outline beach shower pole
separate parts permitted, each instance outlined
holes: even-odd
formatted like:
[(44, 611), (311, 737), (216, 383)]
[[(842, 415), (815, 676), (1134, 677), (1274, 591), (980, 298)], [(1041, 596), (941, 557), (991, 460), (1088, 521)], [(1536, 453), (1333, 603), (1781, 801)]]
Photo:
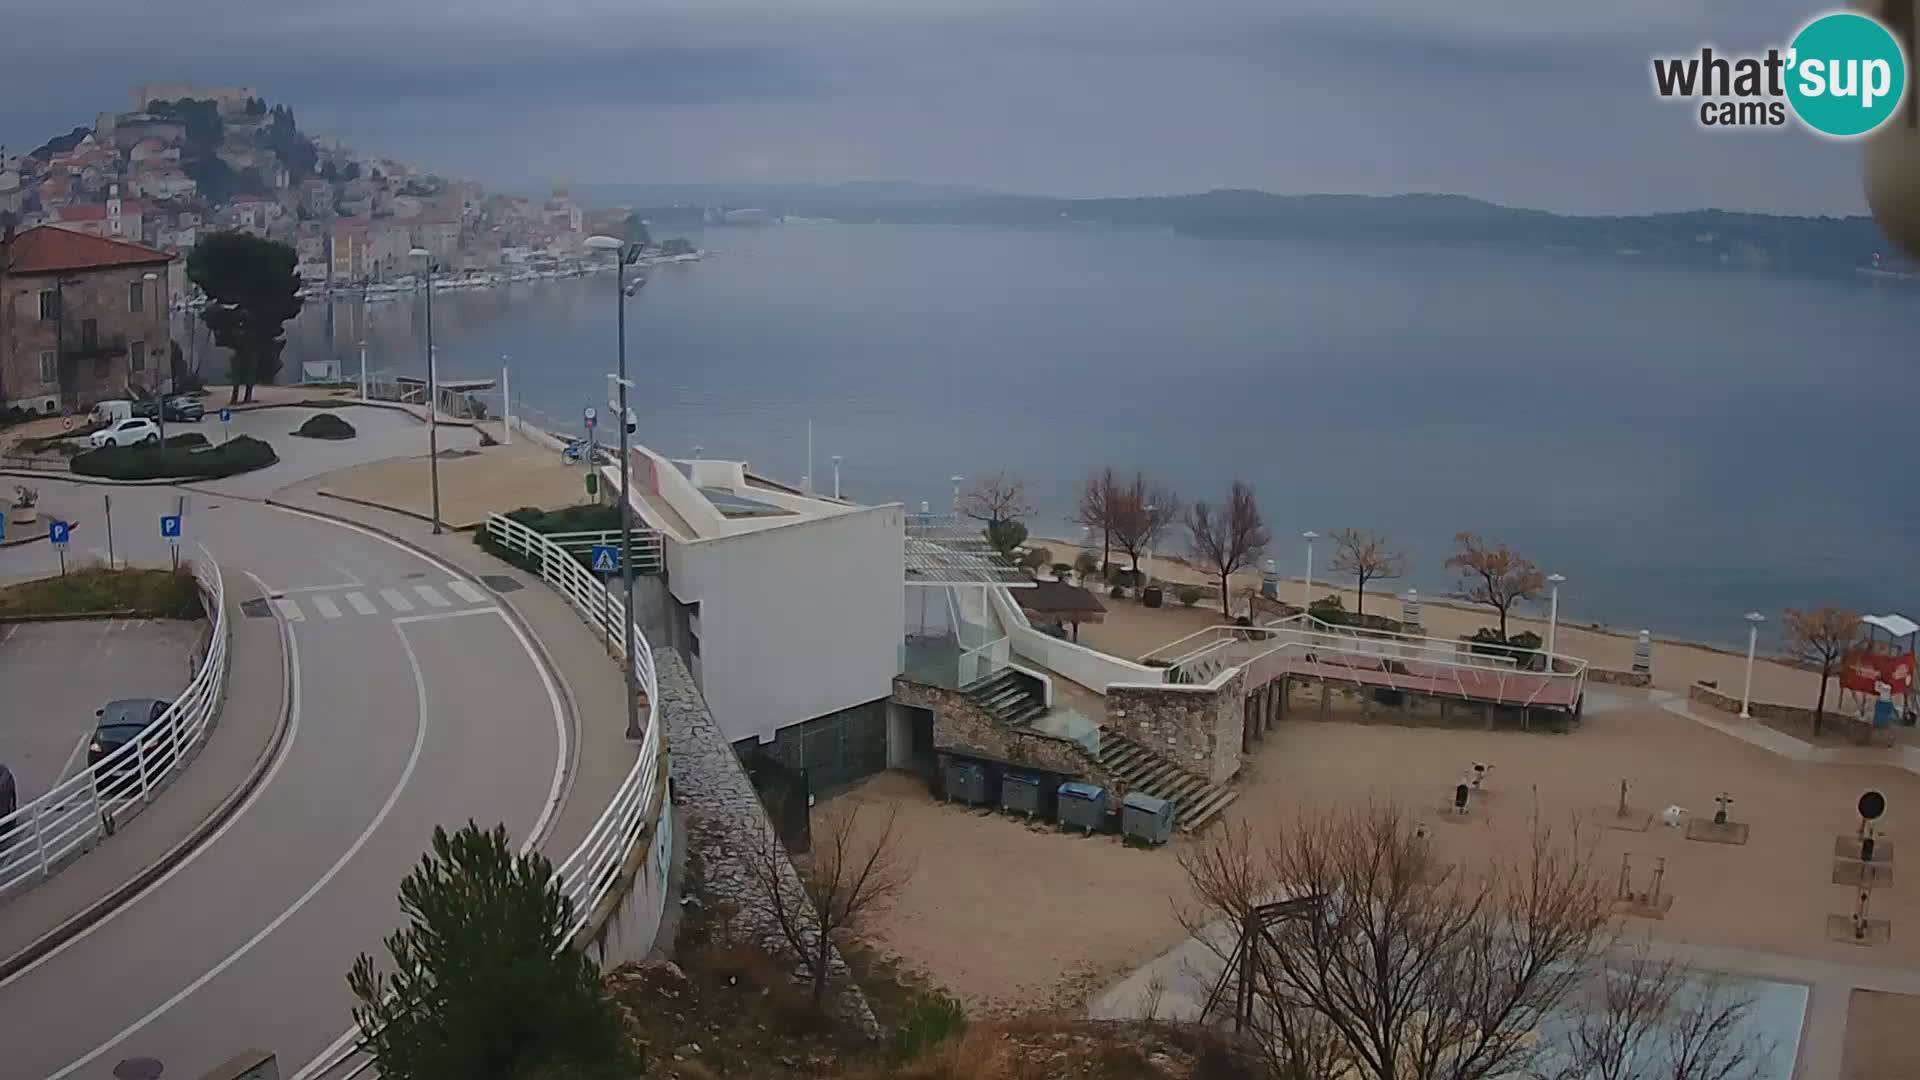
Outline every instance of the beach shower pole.
[(1304, 581), (1302, 611), (1306, 612), (1310, 609), (1313, 571), (1313, 544), (1320, 534), (1309, 529), (1301, 534), (1306, 543), (1306, 573)]
[(1547, 581), (1551, 584), (1550, 618), (1546, 642), (1547, 662), (1547, 672), (1550, 676), (1553, 672), (1556, 642), (1558, 600), (1559, 586), (1567, 580), (1563, 575), (1555, 573), (1548, 576)]
[(430, 473), (432, 512), (432, 534), (442, 534), (438, 477), (437, 432), (437, 372), (432, 317), (433, 285), (434, 266), (430, 251), (417, 247), (410, 250), (409, 256), (424, 263), (426, 279), (426, 305), (425, 309), (428, 391), (427, 403), (430, 451)]
[(1746, 659), (1745, 676), (1740, 717), (1744, 719), (1751, 719), (1750, 710), (1752, 676), (1757, 643), (1757, 632), (1759, 624), (1766, 618), (1760, 613), (1756, 611), (1747, 613), (1744, 617), (1749, 623), (1749, 642)]

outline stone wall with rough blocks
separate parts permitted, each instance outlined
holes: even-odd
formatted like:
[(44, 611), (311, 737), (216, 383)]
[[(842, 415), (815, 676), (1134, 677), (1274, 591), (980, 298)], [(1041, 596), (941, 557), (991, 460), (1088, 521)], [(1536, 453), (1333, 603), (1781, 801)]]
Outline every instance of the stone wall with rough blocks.
[(1589, 667), (1586, 677), (1590, 683), (1641, 688), (1651, 687), (1651, 673), (1626, 671)]
[[(692, 843), (704, 859), (703, 904), (728, 903), (735, 909), (734, 925), (777, 954), (790, 951), (776, 926), (754, 914), (753, 887), (744, 864), (744, 853), (775, 840), (773, 828), (742, 765), (720, 731), (685, 665), (674, 651), (665, 647), (654, 650), (659, 706), (671, 759), (672, 794), (688, 815)], [(831, 967), (839, 1011), (873, 1038), (882, 1033), (862, 992), (848, 977), (847, 966), (836, 948)], [(797, 871), (784, 859), (781, 868), (791, 888), (800, 888)]]
[(993, 717), (965, 694), (897, 677), (894, 682), (893, 700), (901, 704), (927, 709), (934, 717), (934, 743), (937, 748), (969, 751), (1012, 763), (1086, 778), (1090, 782), (1111, 787), (1111, 779), (1080, 743), (1028, 730), (1012, 728)]
[[(1814, 710), (1803, 707), (1756, 701), (1749, 702), (1749, 713), (1753, 719), (1772, 722), (1769, 726), (1808, 741), (1814, 740), (1813, 728)], [(1859, 722), (1852, 716), (1839, 713), (1833, 709), (1831, 695), (1822, 726), (1823, 734), (1830, 735), (1843, 734), (1859, 745), (1871, 745), (1889, 741), (1893, 733), (1882, 730), (1878, 732), (1870, 725)], [(1689, 686), (1689, 699), (1735, 716), (1740, 713), (1740, 698), (1697, 682)]]
[(1107, 726), (1133, 740), (1172, 763), (1214, 783), (1225, 783), (1238, 773), (1241, 765), (1241, 745), (1245, 712), (1244, 671), (1237, 671), (1216, 689), (1115, 684), (1108, 687), (1106, 699)]

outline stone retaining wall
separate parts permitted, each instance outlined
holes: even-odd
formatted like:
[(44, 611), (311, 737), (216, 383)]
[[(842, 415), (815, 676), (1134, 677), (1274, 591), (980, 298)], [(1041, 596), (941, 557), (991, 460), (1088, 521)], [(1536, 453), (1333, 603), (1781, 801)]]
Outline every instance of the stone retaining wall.
[(1076, 742), (1027, 729), (1011, 727), (993, 717), (963, 692), (931, 686), (901, 677), (895, 677), (893, 700), (899, 704), (926, 709), (933, 714), (934, 742), (936, 748), (976, 753), (1011, 763), (1084, 778), (1091, 782), (1112, 788), (1112, 780), (1085, 747)]
[[(1803, 707), (1756, 701), (1749, 702), (1749, 715), (1770, 727), (1809, 742), (1814, 741), (1814, 710)], [(1852, 717), (1827, 710), (1822, 725), (1822, 736), (1828, 738), (1840, 735), (1858, 745), (1880, 745), (1890, 740), (1892, 733), (1878, 733), (1871, 725), (1858, 722)], [(1740, 698), (1697, 682), (1689, 687), (1689, 699), (1735, 716), (1740, 713)]]
[[(705, 904), (725, 903), (734, 909), (733, 926), (776, 955), (789, 955), (791, 950), (776, 925), (756, 911), (754, 887), (744, 860), (746, 853), (778, 841), (763, 806), (735, 752), (719, 730), (703, 698), (677, 653), (665, 647), (654, 650), (659, 710), (670, 750), (673, 799), (688, 813), (692, 845), (700, 851), (704, 861), (704, 895), (698, 898)], [(835, 948), (830, 966), (838, 1012), (873, 1038), (882, 1032), (860, 988), (852, 982), (844, 960)], [(801, 881), (791, 863), (783, 858), (781, 868), (789, 888), (799, 890)]]
[(1650, 673), (1626, 671), (1589, 667), (1587, 671), (1587, 679), (1590, 683), (1640, 688), (1650, 687), (1652, 682)]
[(1171, 763), (1217, 784), (1227, 782), (1239, 772), (1245, 719), (1245, 671), (1239, 669), (1216, 688), (1114, 684), (1107, 687), (1106, 704), (1107, 727), (1135, 741)]

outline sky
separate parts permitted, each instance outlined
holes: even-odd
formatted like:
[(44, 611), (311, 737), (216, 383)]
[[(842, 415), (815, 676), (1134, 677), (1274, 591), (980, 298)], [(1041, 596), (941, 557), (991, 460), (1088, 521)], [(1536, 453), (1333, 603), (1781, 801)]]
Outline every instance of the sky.
[(1066, 196), (1157, 194), (1240, 186), (1278, 192), (1447, 192), (1572, 213), (1628, 213), (1709, 207), (1795, 213), (1862, 213), (1858, 147), (1793, 131), (1706, 132), (1688, 105), (1655, 99), (1649, 57), (1784, 44), (1820, 7), (1780, 0), (1471, 0), (885, 0), (303, 0), (69, 0), (57, 5), (5, 0), (0, 17), (0, 141), (16, 154), (126, 102), (129, 86), (146, 80), (246, 86), (294, 108), (302, 129), (498, 188), (538, 188), (557, 181), (658, 183), (907, 180)]

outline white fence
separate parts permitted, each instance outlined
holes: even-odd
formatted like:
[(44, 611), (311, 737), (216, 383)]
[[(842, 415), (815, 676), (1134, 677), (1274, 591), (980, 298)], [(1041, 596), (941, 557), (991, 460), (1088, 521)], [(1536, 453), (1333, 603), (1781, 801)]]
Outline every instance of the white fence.
[(203, 741), (221, 700), (227, 668), (229, 629), (224, 609), (224, 588), (220, 568), (202, 545), (193, 569), (212, 628), (203, 658), (185, 690), (133, 740), (0, 819), (0, 898), (44, 879), (140, 811), (176, 770), (189, 760)]
[[(659, 532), (643, 528), (634, 528), (631, 543), (636, 574), (660, 573), (664, 566), (663, 541)], [(593, 546), (604, 545), (619, 548), (621, 533), (617, 530), (543, 534), (548, 541), (577, 556), (589, 555)]]
[[(649, 822), (653, 804), (663, 738), (657, 705), (657, 685), (651, 649), (637, 624), (633, 629), (635, 645), (632, 661), (635, 679), (646, 695), (643, 735), (639, 758), (612, 797), (607, 807), (578, 846), (556, 869), (561, 891), (572, 901), (575, 915), (574, 934), (584, 927), (614, 886), (622, 866)], [(625, 613), (621, 598), (610, 591), (569, 552), (542, 535), (500, 514), (490, 514), (486, 527), (489, 537), (501, 546), (538, 564), (543, 580), (568, 599), (585, 621), (605, 639), (617, 657), (624, 649), (623, 635), (618, 631)]]

